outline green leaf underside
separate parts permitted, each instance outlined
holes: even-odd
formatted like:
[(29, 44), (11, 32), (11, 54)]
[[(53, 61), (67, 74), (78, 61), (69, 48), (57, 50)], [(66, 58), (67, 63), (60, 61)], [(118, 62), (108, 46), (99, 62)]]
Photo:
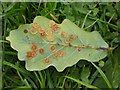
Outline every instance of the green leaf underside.
[[(42, 70), (45, 69), (50, 66), (54, 66), (60, 72), (64, 70), (67, 67), (71, 66), (75, 64), (80, 60), (82, 59), (93, 62), (96, 62), (103, 58), (107, 56), (107, 50), (101, 50), (96, 48), (108, 48), (108, 44), (105, 42), (97, 31), (89, 32), (87, 32), (80, 28), (69, 20), (67, 19), (66, 19), (60, 24), (58, 24), (59, 30), (60, 31), (52, 33), (52, 36), (54, 36), (54, 40), (52, 41), (47, 41), (49, 40), (45, 37), (42, 37), (38, 34), (40, 33), (35, 34), (31, 34), (30, 32), (31, 28), (31, 24), (29, 24), (21, 25), (18, 29), (14, 30), (11, 31), (9, 36), (6, 39), (10, 41), (11, 43), (11, 47), (16, 50), (18, 51), (18, 56), (19, 60), (27, 62), (26, 63), (26, 69), (32, 71)], [(50, 20), (42, 16), (38, 16), (34, 19), (33, 23), (38, 23), (40, 27), (46, 31), (47, 30), (51, 30), (51, 27), (47, 24), (51, 21)], [(40, 54), (38, 50), (37, 51), (37, 53), (35, 57), (29, 58), (26, 57), (26, 52), (30, 51), (33, 44), (37, 45), (37, 49), (41, 48), (45, 49), (43, 54)], [(62, 32), (66, 32), (67, 33), (67, 37), (69, 37), (69, 35), (73, 35), (75, 36), (73, 40), (70, 41), (70, 43), (66, 43), (65, 40), (67, 38), (62, 37), (61, 34)], [(54, 54), (61, 51), (61, 50), (64, 51), (64, 55), (57, 58), (54, 58)], [(54, 45), (56, 49), (55, 50), (53, 53), (50, 49), (51, 45)], [(49, 58), (49, 62), (47, 64), (45, 61), (46, 58)], [(28, 31), (28, 33), (23, 32), (26, 28)]]

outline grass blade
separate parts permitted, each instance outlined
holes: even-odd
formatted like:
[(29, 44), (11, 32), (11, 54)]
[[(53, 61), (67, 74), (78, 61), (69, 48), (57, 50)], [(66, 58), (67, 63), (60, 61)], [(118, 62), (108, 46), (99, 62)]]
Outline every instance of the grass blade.
[(91, 88), (98, 89), (98, 87), (94, 86), (84, 82), (77, 79), (71, 78), (73, 77), (66, 76), (65, 77), (74, 81), (77, 82), (77, 83), (87, 87), (87, 88)]
[(101, 69), (92, 62), (91, 62), (93, 65), (98, 71), (108, 86), (110, 88), (112, 88), (112, 86), (110, 82), (106, 76)]
[(28, 75), (32, 77), (31, 74), (22, 68), (19, 67), (9, 62), (3, 60), (3, 65), (6, 65), (11, 67), (15, 69)]
[(53, 83), (50, 77), (49, 71), (45, 72), (47, 73), (48, 83), (49, 88), (54, 88)]

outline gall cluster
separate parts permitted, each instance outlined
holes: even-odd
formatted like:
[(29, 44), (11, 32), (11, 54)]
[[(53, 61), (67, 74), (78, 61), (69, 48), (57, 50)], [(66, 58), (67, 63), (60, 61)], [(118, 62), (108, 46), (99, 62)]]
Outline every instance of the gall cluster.
[(35, 57), (37, 54), (37, 46), (34, 44), (32, 44), (31, 49), (31, 51), (26, 52), (26, 56), (28, 59), (31, 58)]
[(58, 57), (62, 57), (66, 54), (65, 53), (62, 49), (61, 51), (59, 51), (53, 54), (53, 57), (56, 59), (58, 59)]
[[(41, 28), (39, 24), (35, 22), (32, 23), (31, 28), (31, 34), (35, 34), (39, 33), (40, 37), (45, 38), (46, 37), (48, 41), (51, 41), (49, 42), (54, 41), (54, 37), (53, 33), (56, 32), (58, 32), (60, 29), (58, 25), (58, 24), (51, 20), (48, 22), (48, 26), (52, 29), (50, 30), (48, 30)], [(26, 32), (26, 31), (25, 30), (25, 32)]]

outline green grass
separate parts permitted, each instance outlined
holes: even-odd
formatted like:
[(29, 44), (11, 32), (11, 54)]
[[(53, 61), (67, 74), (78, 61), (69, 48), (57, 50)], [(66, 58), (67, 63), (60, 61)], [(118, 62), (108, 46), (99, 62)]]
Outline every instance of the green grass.
[[(30, 88), (38, 90), (41, 88), (81, 88), (84, 90), (89, 90), (89, 88), (111, 88), (120, 89), (120, 35), (120, 3), (101, 3), (103, 2), (97, 3), (98, 2), (94, 3), (93, 2), (87, 3), (81, 2), (77, 3), (73, 2), (68, 3), (64, 2), (42, 2), (44, 3), (38, 2), (13, 2), (15, 3), (8, 2), (4, 3), (2, 3), (2, 15), (0, 15), (0, 18), (2, 18), (2, 38), (0, 41), (2, 44), (2, 52), (3, 50), (2, 59), (3, 63), (2, 64), (2, 89), (6, 89), (10, 88), (14, 90), (24, 88), (28, 89)], [(63, 72), (57, 72), (57, 71), (54, 67), (50, 67), (44, 70), (31, 72), (26, 70), (25, 67), (25, 62), (18, 61), (17, 52), (10, 47), (10, 43), (5, 39), (9, 34), (10, 31), (17, 28), (21, 25), (27, 23), (31, 23), (35, 17), (36, 16), (46, 16), (47, 18), (52, 19), (57, 22), (60, 23), (66, 18), (71, 20), (72, 21), (81, 28), (83, 28), (87, 31), (98, 31), (109, 45), (109, 46), (113, 48), (113, 51), (108, 52), (108, 56), (99, 62), (93, 63), (88, 62), (83, 60), (80, 61), (75, 65), (71, 67), (66, 68)]]

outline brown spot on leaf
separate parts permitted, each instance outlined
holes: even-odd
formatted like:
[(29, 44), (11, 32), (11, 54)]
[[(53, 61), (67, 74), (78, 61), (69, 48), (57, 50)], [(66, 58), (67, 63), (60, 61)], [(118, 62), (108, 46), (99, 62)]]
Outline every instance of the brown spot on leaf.
[(44, 61), (46, 62), (44, 63), (49, 63), (50, 62), (50, 58), (46, 58)]
[(44, 54), (44, 49), (42, 48), (40, 48), (39, 51), (40, 54)]
[(50, 46), (50, 51), (53, 51), (51, 52), (55, 51), (56, 47), (53, 45)]

